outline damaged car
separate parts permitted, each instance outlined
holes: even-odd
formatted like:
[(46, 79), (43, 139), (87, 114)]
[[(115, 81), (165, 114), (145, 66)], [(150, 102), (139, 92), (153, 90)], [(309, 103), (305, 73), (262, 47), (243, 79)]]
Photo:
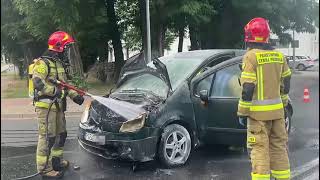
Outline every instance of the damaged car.
[[(104, 97), (98, 97), (87, 105), (79, 125), (78, 141), (82, 148), (91, 153), (105, 158), (124, 159), (136, 162), (144, 162), (158, 158), (166, 167), (173, 167), (185, 164), (193, 150), (203, 144), (245, 146), (246, 140), (246, 128), (238, 124), (237, 111), (238, 101), (241, 95), (241, 87), (239, 83), (239, 79), (241, 72), (241, 63), (245, 50), (220, 49), (222, 50), (201, 50), (177, 53), (178, 54), (153, 59), (150, 63), (145, 63), (141, 55), (127, 61), (122, 70), (116, 88), (110, 93)], [(293, 109), (290, 101), (285, 110), (287, 131), (290, 132)]]

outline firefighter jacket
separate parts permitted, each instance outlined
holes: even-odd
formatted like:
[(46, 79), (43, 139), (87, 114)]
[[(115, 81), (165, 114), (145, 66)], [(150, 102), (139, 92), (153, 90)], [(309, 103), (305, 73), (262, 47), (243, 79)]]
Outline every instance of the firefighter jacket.
[(290, 85), (291, 72), (285, 59), (284, 55), (280, 52), (273, 50), (249, 49), (246, 53), (243, 58), (242, 71), (240, 80), (242, 88), (242, 96), (239, 101), (238, 108), (238, 116), (247, 116), (257, 120), (269, 120), (284, 118), (284, 108), (288, 102), (288, 96)]
[[(41, 81), (38, 83), (41, 83), (42, 87), (40, 91), (36, 91), (35, 99), (35, 106), (38, 107), (44, 108), (48, 108), (54, 97), (55, 93), (57, 87), (53, 84), (48, 81), (48, 78), (61, 80), (66, 82), (67, 80), (66, 72), (62, 64), (58, 61), (51, 58), (46, 58), (42, 57), (37, 59), (36, 60), (33, 66), (33, 72), (32, 79), (34, 83), (35, 81), (33, 80)], [(57, 109), (56, 105), (59, 105), (59, 109), (60, 107), (64, 112), (66, 109), (66, 96), (68, 96), (72, 99), (79, 94), (76, 91), (72, 90), (62, 90), (63, 94), (61, 100), (59, 104), (54, 104), (51, 109)], [(36, 84), (33, 85), (36, 87)]]

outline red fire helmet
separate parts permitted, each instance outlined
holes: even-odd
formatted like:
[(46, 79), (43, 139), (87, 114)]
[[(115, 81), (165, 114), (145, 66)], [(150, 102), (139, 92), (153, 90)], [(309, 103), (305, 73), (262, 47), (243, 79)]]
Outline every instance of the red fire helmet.
[(263, 18), (260, 17), (252, 19), (244, 28), (245, 34), (245, 42), (250, 42), (263, 43), (267, 43), (269, 42), (270, 32), (270, 28), (267, 20)]
[(75, 42), (73, 38), (67, 33), (63, 31), (57, 31), (50, 35), (49, 39), (48, 40), (48, 49), (54, 51), (59, 52), (63, 52), (65, 47), (67, 44)]

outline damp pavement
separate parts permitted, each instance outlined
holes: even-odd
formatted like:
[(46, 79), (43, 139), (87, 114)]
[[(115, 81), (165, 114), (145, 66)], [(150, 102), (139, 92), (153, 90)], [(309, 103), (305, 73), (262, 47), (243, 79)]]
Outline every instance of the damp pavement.
[[(229, 148), (220, 146), (204, 146), (193, 152), (187, 164), (179, 168), (167, 169), (159, 164), (157, 160), (140, 164), (139, 163), (136, 172), (132, 172), (132, 163), (125, 161), (108, 160), (103, 158), (91, 155), (86, 152), (78, 145), (77, 136), (78, 123), (81, 117), (71, 117), (67, 119), (68, 138), (65, 147), (65, 159), (70, 160), (71, 165), (62, 179), (71, 180), (134, 179), (139, 180), (159, 180), (157, 179), (172, 180), (245, 180), (250, 179), (250, 163), (246, 152), (239, 150), (230, 150)], [(292, 130), (289, 139), (289, 155), (293, 179), (299, 180), (304, 179), (308, 180), (319, 179), (319, 78), (318, 71), (307, 71), (305, 72), (298, 72), (293, 75), (290, 96), (293, 102), (294, 110), (294, 114), (292, 124)], [(37, 125), (35, 120), (31, 119), (7, 119), (1, 118), (1, 179), (12, 179), (28, 175), (35, 173), (35, 156), (37, 136)], [(308, 104), (303, 102), (303, 92), (304, 88), (308, 88), (310, 93), (311, 100)], [(80, 170), (72, 170), (74, 165), (80, 166)], [(32, 179), (41, 179), (39, 176)]]

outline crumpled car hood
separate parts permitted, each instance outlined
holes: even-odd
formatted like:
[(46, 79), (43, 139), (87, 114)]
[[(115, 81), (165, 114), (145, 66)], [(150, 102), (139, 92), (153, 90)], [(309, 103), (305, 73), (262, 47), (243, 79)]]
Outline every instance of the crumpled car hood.
[(117, 100), (116, 99), (101, 97), (94, 97), (95, 101), (92, 101), (89, 111), (88, 119), (87, 123), (89, 127), (91, 127), (97, 131), (101, 131), (118, 133), (123, 123), (139, 118), (147, 113), (142, 104), (137, 105), (129, 102)]
[(152, 59), (152, 62), (155, 68), (152, 68), (148, 66), (147, 65), (142, 54), (133, 57), (127, 60), (126, 64), (124, 66), (121, 70), (120, 74), (119, 79), (116, 86), (118, 87), (120, 86), (129, 79), (136, 76), (146, 73), (153, 75), (159, 78), (165, 82), (169, 89), (168, 90), (168, 94), (171, 90), (172, 92), (172, 87), (168, 73), (167, 69), (165, 64), (163, 63), (157, 58)]
[(134, 119), (142, 114), (146, 113), (146, 109), (145, 111), (141, 106), (124, 101), (117, 100), (110, 98), (98, 97), (98, 96), (94, 98), (94, 99), (104, 106), (112, 111), (117, 114), (128, 120), (130, 120)]

